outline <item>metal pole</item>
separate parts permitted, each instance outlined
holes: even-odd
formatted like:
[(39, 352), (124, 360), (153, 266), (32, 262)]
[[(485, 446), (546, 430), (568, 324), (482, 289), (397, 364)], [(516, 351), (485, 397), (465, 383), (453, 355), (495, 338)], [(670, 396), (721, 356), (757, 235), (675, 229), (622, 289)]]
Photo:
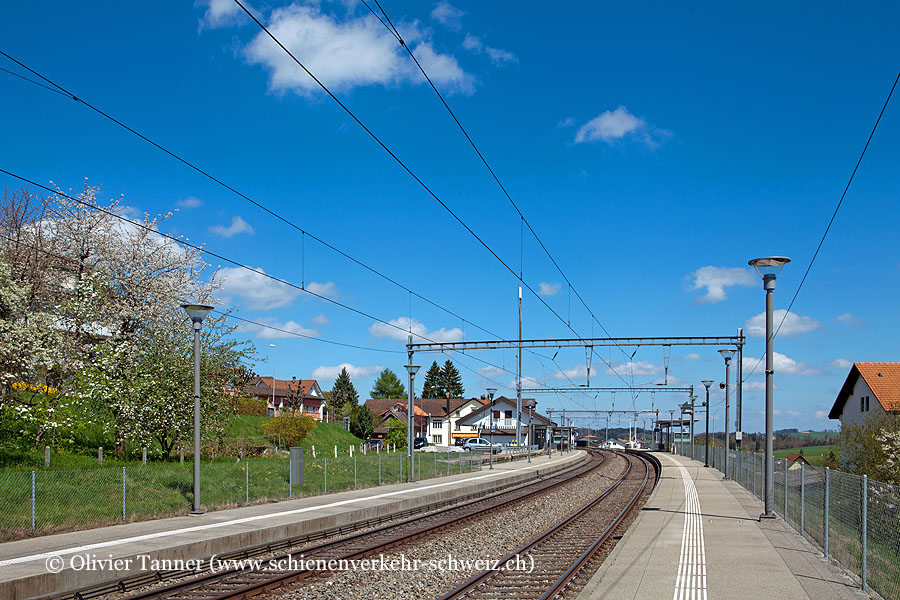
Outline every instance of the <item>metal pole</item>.
[(862, 551), (861, 578), (862, 590), (865, 591), (867, 584), (867, 501), (868, 479), (867, 475), (863, 475), (862, 480), (861, 515), (861, 539)]
[[(407, 368), (409, 376), (408, 403), (407, 409), (408, 415), (408, 433), (407, 437), (409, 464), (408, 482), (412, 482), (415, 480), (414, 475), (414, 453), (413, 449), (414, 437), (414, 394), (415, 396), (414, 383), (415, 370), (413, 367), (413, 351), (409, 349), (412, 344), (413, 339), (411, 333), (408, 337), (408, 362)], [(402, 462), (401, 464), (401, 472), (402, 470)]]
[(709, 416), (710, 411), (709, 400), (709, 386), (706, 386), (706, 403), (705, 401), (706, 415), (705, 417), (706, 421), (705, 448), (705, 467), (709, 467)]
[(801, 461), (801, 506), (800, 529), (801, 537), (806, 529), (804, 529), (805, 521), (805, 465)]
[(31, 475), (31, 511), (32, 531), (36, 530), (36, 487), (36, 472), (32, 470)]
[(354, 488), (358, 487), (357, 486), (357, 458), (358, 457), (354, 456)]
[(200, 485), (200, 330), (202, 321), (198, 319), (192, 319), (194, 335), (194, 411), (193, 417), (194, 437), (193, 478), (193, 507), (192, 514), (204, 514), (200, 507), (200, 499), (199, 495)]
[(516, 447), (519, 448), (522, 442), (521, 429), (522, 405), (522, 389), (521, 380), (522, 358), (522, 348), (521, 344), (522, 336), (522, 286), (520, 285), (518, 289), (518, 330), (519, 346), (517, 356), (516, 400)]
[(788, 475), (788, 460), (784, 459), (784, 519), (787, 523), (788, 515), (787, 505), (788, 499), (788, 485), (787, 481)]
[(775, 275), (767, 274), (763, 276), (766, 295), (766, 367), (765, 371), (766, 419), (765, 464), (764, 486), (765, 490), (764, 512), (760, 518), (775, 518), (774, 509), (774, 440), (773, 429), (774, 401), (773, 396), (774, 382), (773, 378), (774, 370), (773, 341), (774, 330), (773, 317), (773, 292), (775, 285)]
[(492, 392), (490, 395), (490, 415), (489, 419), (490, 425), (490, 441), (489, 458), (490, 462), (489, 465), (489, 469), (493, 469), (493, 456), (494, 452), (493, 447), (493, 438), (494, 426), (493, 422), (494, 402), (494, 395)]
[(529, 421), (528, 425), (527, 446), (527, 462), (531, 464), (531, 446), (533, 442), (533, 408), (534, 400), (533, 398), (529, 405)]
[(324, 463), (323, 467), (324, 475), (324, 492), (327, 493), (327, 457), (326, 455), (323, 459)]
[(122, 520), (125, 521), (126, 519), (126, 471), (124, 466), (122, 469)]
[(824, 520), (824, 555), (827, 560), (829, 557), (829, 516), (830, 500), (829, 502), (830, 494), (830, 468), (825, 467), (825, 475)]
[(245, 502), (249, 504), (249, 459), (245, 463)]
[[(736, 385), (736, 421), (735, 426), (736, 444), (736, 448), (742, 449), (742, 354), (743, 344), (737, 345), (737, 362)], [(738, 336), (742, 341), (743, 337), (743, 329), (738, 327)]]
[(726, 370), (725, 393), (725, 449), (724, 472), (724, 478), (729, 479), (729, 472), (728, 468), (729, 460), (730, 430), (729, 422), (730, 418), (730, 398), (729, 394), (730, 390), (730, 371), (731, 357), (726, 357), (725, 360)]

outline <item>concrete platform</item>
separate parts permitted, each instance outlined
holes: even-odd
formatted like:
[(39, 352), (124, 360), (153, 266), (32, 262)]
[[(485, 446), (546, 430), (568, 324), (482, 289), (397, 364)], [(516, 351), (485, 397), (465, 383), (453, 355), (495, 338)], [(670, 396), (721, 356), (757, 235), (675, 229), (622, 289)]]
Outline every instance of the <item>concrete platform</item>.
[[(0, 544), (0, 599), (17, 600), (65, 592), (141, 574), (155, 559), (203, 560), (214, 555), (302, 536), (340, 526), (401, 513), (408, 510), (535, 479), (574, 465), (586, 459), (585, 451), (574, 452), (534, 457), (530, 465), (523, 459), (498, 463), (491, 471), (485, 465), (480, 472), (455, 475), (408, 484), (403, 483), (211, 512), (198, 516), (177, 517), (40, 537)], [(95, 569), (81, 568), (85, 557), (111, 562), (95, 563)]]
[(658, 486), (641, 513), (604, 563), (579, 596), (579, 600), (671, 599), (680, 600), (775, 598), (780, 600), (868, 598), (854, 582), (779, 519), (761, 522), (757, 518), (763, 510), (762, 504), (751, 494), (732, 481), (723, 481), (721, 473), (689, 458), (658, 453), (664, 468)]

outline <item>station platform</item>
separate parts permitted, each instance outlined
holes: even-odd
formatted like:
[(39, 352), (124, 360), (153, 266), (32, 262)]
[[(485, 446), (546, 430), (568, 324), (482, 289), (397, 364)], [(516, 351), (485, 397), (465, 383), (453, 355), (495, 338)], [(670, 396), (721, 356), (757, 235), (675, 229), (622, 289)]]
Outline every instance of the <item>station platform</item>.
[[(175, 559), (200, 561), (216, 555), (326, 531), (339, 527), (390, 516), (536, 479), (575, 465), (588, 458), (584, 450), (559, 454), (534, 456), (530, 465), (524, 458), (495, 464), (492, 471), (485, 464), (480, 471), (408, 483), (394, 484), (211, 512), (197, 516), (183, 516), (38, 537), (0, 544), (0, 599), (21, 600), (54, 595), (142, 574), (157, 560)], [(84, 557), (95, 559), (94, 568), (81, 565)]]
[(578, 600), (668, 599), (681, 600), (776, 598), (783, 600), (822, 600), (867, 598), (858, 585), (780, 519), (758, 521), (764, 507), (757, 498), (732, 481), (723, 479), (721, 473), (687, 457), (656, 453), (663, 465), (662, 476), (650, 499), (601, 567), (578, 596)]

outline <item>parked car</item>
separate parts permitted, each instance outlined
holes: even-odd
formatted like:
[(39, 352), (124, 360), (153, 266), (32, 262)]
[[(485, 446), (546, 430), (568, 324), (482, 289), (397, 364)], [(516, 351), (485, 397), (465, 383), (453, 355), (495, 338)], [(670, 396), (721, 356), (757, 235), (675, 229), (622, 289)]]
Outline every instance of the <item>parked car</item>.
[(480, 451), (485, 452), (489, 451), (495, 454), (502, 452), (502, 445), (496, 442), (492, 444), (489, 440), (482, 438), (472, 438), (467, 440), (463, 446), (463, 451)]
[(413, 441), (413, 449), (419, 449), (428, 446), (427, 438), (423, 437), (416, 437)]
[(384, 450), (385, 446), (382, 440), (378, 439), (367, 439), (362, 445), (368, 450), (374, 451), (377, 450)]

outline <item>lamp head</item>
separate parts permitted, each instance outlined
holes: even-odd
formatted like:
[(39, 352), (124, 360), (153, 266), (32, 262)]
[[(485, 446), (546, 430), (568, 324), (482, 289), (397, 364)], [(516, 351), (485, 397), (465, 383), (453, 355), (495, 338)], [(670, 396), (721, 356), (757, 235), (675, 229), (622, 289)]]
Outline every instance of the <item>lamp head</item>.
[(495, 393), (497, 392), (497, 388), (487, 388), (486, 390), (490, 399), (493, 400)]
[(215, 308), (213, 306), (197, 304), (182, 304), (181, 306), (186, 312), (193, 322), (198, 324), (203, 322), (204, 318)]
[(707, 391), (708, 391), (710, 387), (714, 382), (714, 380), (702, 380), (701, 383), (705, 386)]
[(405, 365), (405, 367), (408, 372), (411, 376), (414, 376), (420, 368), (420, 366), (418, 365)]
[(732, 358), (736, 351), (733, 349), (721, 349), (717, 351), (722, 355), (722, 357), (725, 359), (726, 365), (730, 362)]
[(770, 257), (763, 257), (750, 260), (748, 264), (754, 268), (763, 279), (765, 290), (774, 289), (774, 281), (780, 273), (784, 266), (790, 262), (791, 258), (776, 256)]

